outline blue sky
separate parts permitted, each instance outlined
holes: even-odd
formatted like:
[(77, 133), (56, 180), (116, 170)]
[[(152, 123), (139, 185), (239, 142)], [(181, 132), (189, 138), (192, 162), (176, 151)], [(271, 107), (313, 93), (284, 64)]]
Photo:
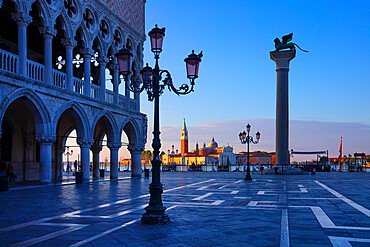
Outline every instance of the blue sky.
[[(189, 127), (198, 127), (205, 123), (220, 123), (225, 128), (225, 121), (236, 120), (275, 119), (276, 83), (275, 63), (269, 58), (269, 51), (274, 50), (274, 38), (293, 32), (293, 41), (310, 53), (297, 51), (296, 57), (291, 63), (289, 78), (289, 95), (290, 119), (310, 122), (345, 123), (365, 124), (365, 127), (370, 125), (370, 73), (368, 61), (370, 46), (369, 1), (217, 1), (195, 0), (181, 1), (149, 0), (146, 4), (146, 34), (156, 24), (167, 27), (159, 66), (170, 71), (177, 86), (187, 81), (184, 59), (193, 49), (197, 52), (202, 50), (204, 55), (194, 93), (180, 97), (167, 91), (161, 96), (161, 125), (165, 127), (181, 126), (184, 116)], [(152, 125), (153, 106), (144, 93), (141, 97), (141, 110), (148, 115), (149, 124)], [(153, 66), (153, 56), (150, 50), (150, 42), (148, 38), (144, 46), (144, 60)], [(220, 133), (208, 133), (210, 137), (214, 135), (223, 135), (221, 127)], [(165, 151), (170, 144), (163, 140)], [(274, 136), (265, 136), (266, 140), (274, 140)], [(336, 147), (339, 143), (341, 131), (339, 132)], [(365, 140), (363, 144), (368, 146), (369, 140)], [(179, 136), (178, 131), (170, 134)], [(312, 145), (302, 148), (311, 149)], [(297, 131), (295, 135), (304, 134)], [(370, 154), (370, 146), (366, 151)], [(241, 124), (240, 131), (245, 127)], [(267, 126), (260, 126), (260, 130)]]

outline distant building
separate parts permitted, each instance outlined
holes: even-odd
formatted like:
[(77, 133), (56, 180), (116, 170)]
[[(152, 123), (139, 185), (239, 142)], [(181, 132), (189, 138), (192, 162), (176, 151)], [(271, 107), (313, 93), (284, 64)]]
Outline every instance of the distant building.
[(164, 165), (179, 165), (183, 167), (177, 170), (186, 170), (186, 167), (193, 165), (214, 166), (216, 167), (221, 166), (227, 166), (236, 165), (236, 155), (233, 151), (233, 147), (228, 145), (224, 147), (218, 147), (218, 144), (213, 137), (208, 146), (204, 143), (201, 149), (197, 143), (194, 151), (188, 151), (188, 142), (189, 140), (187, 127), (184, 119), (183, 127), (181, 133), (181, 153), (177, 154), (173, 152), (169, 152), (162, 157), (162, 161)]
[[(272, 161), (272, 156), (275, 154), (264, 152), (259, 151), (255, 152), (250, 152), (250, 164), (255, 165), (269, 165), (273, 164)], [(238, 165), (244, 165), (244, 163), (247, 164), (247, 152), (244, 152), (244, 151), (237, 154), (237, 161)]]

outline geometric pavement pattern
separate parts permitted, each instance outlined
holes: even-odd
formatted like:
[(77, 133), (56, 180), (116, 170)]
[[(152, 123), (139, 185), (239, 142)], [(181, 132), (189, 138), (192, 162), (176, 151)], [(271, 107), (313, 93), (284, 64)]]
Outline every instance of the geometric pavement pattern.
[(219, 173), (215, 172), (161, 172), (164, 187), (163, 202), (172, 221), (167, 225), (153, 226), (141, 225), (140, 219), (149, 200), (148, 187), (151, 179), (143, 178), (123, 178), (116, 180), (100, 180), (82, 184), (58, 184), (16, 188), (0, 193), (0, 246), (172, 246), (342, 246), (370, 246), (370, 178), (368, 173), (318, 173), (314, 175), (280, 176), (252, 174), (253, 181), (243, 181), (244, 174), (240, 172)]

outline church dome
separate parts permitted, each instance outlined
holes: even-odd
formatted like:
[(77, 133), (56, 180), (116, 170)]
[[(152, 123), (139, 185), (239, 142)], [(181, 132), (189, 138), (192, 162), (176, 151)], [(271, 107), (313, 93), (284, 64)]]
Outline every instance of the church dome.
[(217, 148), (218, 146), (217, 141), (216, 143), (213, 137), (212, 140), (208, 145), (209, 148)]

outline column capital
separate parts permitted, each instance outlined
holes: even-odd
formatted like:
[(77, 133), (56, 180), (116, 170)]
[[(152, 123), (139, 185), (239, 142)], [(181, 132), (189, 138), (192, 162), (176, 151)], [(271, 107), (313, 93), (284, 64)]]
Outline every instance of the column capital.
[(80, 50), (84, 58), (86, 55), (86, 57), (90, 57), (91, 58), (94, 54), (95, 53), (93, 49), (89, 48), (83, 48)]
[(117, 149), (117, 150), (123, 145), (120, 143), (109, 143), (108, 142), (107, 147), (112, 150), (113, 149)]
[(128, 149), (131, 153), (134, 152), (142, 152), (144, 151), (144, 147), (140, 146), (130, 145), (129, 144)]
[(57, 30), (51, 27), (40, 27), (39, 30), (41, 34), (43, 34), (44, 37), (48, 37), (52, 38), (53, 37), (57, 34)]
[(111, 62), (113, 63), (108, 63), (108, 67), (109, 69), (114, 71), (115, 69), (117, 73), (118, 71), (119, 73), (119, 68), (118, 64)]
[(77, 44), (77, 42), (73, 39), (68, 38), (66, 39), (62, 39), (61, 41), (62, 45), (63, 45), (67, 48), (71, 48), (73, 49)]
[(16, 21), (18, 25), (24, 25), (28, 26), (28, 24), (30, 24), (32, 22), (33, 18), (29, 15), (27, 13), (17, 12), (19, 13), (14, 13), (12, 14), (12, 18)]
[(56, 136), (52, 135), (48, 135), (41, 134), (37, 135), (35, 139), (41, 144), (39, 145), (52, 145), (56, 140)]
[(81, 148), (90, 148), (94, 142), (94, 140), (90, 139), (86, 139), (78, 138), (77, 140), (77, 144), (80, 145)]
[(106, 65), (109, 61), (109, 59), (105, 56), (99, 56), (97, 59), (97, 60), (99, 63), (100, 64), (105, 63)]
[(90, 149), (93, 153), (98, 153), (102, 150), (102, 146), (95, 144), (93, 144)]
[(276, 62), (276, 69), (289, 69), (289, 63), (295, 56), (296, 55), (296, 51), (294, 50), (289, 50), (287, 51), (271, 51), (270, 53), (270, 57), (272, 60)]

